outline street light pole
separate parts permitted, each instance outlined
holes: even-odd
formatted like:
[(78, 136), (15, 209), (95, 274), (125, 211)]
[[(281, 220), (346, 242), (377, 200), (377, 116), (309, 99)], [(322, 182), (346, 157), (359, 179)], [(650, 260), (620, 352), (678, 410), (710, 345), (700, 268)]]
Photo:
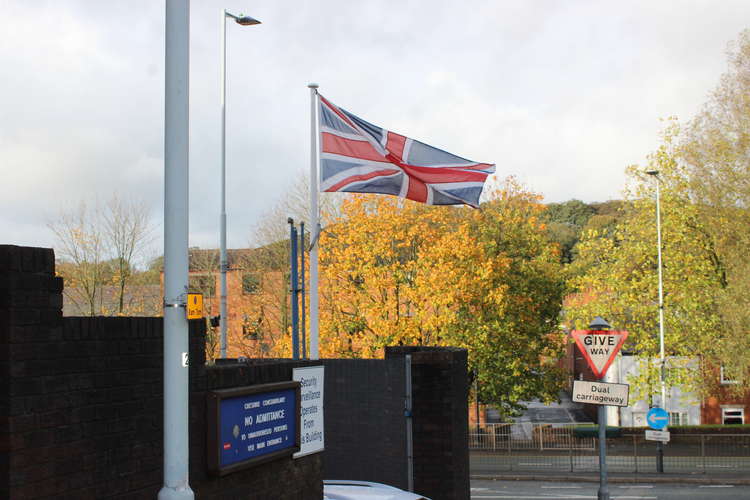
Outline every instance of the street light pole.
[[(656, 224), (657, 228), (658, 288), (659, 322), (660, 362), (660, 376), (661, 404), (664, 410), (667, 411), (666, 395), (665, 372), (665, 352), (664, 329), (664, 312), (663, 289), (662, 245), (661, 230), (660, 203), (660, 179), (658, 170), (648, 170), (645, 173), (654, 177), (656, 188)], [(657, 472), (663, 472), (663, 444), (660, 440), (657, 444)]]
[(194, 500), (194, 494), (189, 485), (189, 357), (188, 321), (186, 314), (186, 294), (188, 290), (188, 198), (189, 170), (189, 38), (190, 4), (189, 0), (166, 0), (165, 45), (164, 201), (164, 241), (163, 356), (163, 485), (156, 497), (160, 500)]
[(226, 10), (222, 10), (221, 15), (221, 96), (220, 100), (221, 106), (221, 200), (220, 227), (220, 342), (221, 358), (227, 358), (227, 275), (228, 265), (226, 241), (226, 171), (225, 166), (226, 132), (226, 21), (227, 17), (234, 19), (236, 23), (245, 26), (260, 24), (260, 21), (248, 16), (232, 14)]

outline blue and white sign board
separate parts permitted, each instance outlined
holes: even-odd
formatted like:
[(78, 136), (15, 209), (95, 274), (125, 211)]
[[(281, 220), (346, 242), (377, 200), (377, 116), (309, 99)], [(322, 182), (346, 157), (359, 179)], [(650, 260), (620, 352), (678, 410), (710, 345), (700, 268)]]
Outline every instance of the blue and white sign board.
[(298, 458), (307, 455), (323, 451), (325, 447), (324, 430), (324, 366), (312, 366), (314, 367), (293, 368), (293, 380), (298, 381), (301, 387), (300, 426), (301, 447), (299, 452), (295, 453), (294, 458)]
[(658, 407), (654, 407), (647, 413), (646, 418), (648, 425), (653, 429), (657, 430), (661, 430), (668, 426), (668, 413), (663, 409)]
[(211, 472), (222, 475), (244, 468), (292, 454), (299, 450), (300, 432), (299, 420), (300, 396), (300, 384), (296, 382), (277, 383), (209, 392), (207, 417), (208, 425), (208, 464)]

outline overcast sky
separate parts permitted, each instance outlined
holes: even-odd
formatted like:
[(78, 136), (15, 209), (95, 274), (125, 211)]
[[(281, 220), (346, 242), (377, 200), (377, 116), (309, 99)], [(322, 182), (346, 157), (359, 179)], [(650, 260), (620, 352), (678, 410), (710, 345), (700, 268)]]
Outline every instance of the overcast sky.
[[(687, 120), (698, 110), (726, 68), (725, 46), (750, 24), (750, 4), (747, 0), (551, 1), (515, 0), (239, 1), (193, 0), (191, 7), (190, 245), (217, 247), (220, 200), (220, 9), (258, 17), (264, 24), (247, 28), (228, 22), (227, 199), (229, 247), (248, 246), (254, 222), (309, 168), (309, 82), (319, 82), (322, 95), (366, 120), (473, 160), (496, 163), (498, 176), (514, 175), (550, 202), (569, 200), (600, 201), (621, 197), (625, 166), (641, 162), (658, 145), (659, 119), (674, 115)], [(0, 243), (55, 246), (46, 223), (82, 200), (91, 203), (117, 195), (137, 199), (150, 206), (157, 228), (156, 252), (161, 252), (163, 198), (164, 2), (155, 0), (47, 1), (0, 0), (0, 163), (3, 175), (0, 200)]]

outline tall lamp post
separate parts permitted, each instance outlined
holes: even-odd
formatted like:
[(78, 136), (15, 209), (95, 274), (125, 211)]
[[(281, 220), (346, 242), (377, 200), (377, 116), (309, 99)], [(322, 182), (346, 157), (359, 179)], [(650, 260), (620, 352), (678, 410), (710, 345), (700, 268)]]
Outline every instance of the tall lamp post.
[(228, 265), (226, 241), (226, 171), (225, 167), (226, 147), (226, 18), (233, 18), (237, 24), (244, 26), (257, 25), (261, 22), (249, 16), (231, 14), (226, 10), (221, 11), (221, 36), (222, 40), (221, 47), (221, 111), (222, 115), (221, 122), (221, 203), (220, 228), (220, 340), (221, 358), (227, 358), (227, 275)]
[[(654, 177), (656, 189), (656, 212), (658, 271), (659, 338), (660, 344), (660, 376), (661, 404), (664, 410), (667, 411), (666, 404), (665, 365), (664, 317), (662, 254), (661, 224), (660, 211), (660, 179), (658, 170), (646, 170), (646, 174)], [(657, 472), (663, 472), (663, 444), (660, 440), (657, 444)]]

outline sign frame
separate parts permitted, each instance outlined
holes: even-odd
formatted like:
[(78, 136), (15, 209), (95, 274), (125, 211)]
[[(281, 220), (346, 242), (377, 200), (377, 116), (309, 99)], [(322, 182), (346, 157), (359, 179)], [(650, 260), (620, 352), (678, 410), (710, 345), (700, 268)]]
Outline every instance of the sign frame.
[[(603, 406), (612, 406), (625, 407), (629, 406), (629, 384), (614, 383), (602, 382), (573, 380), (573, 389), (571, 394), (571, 398), (573, 402), (585, 404), (591, 404)], [(598, 402), (594, 401), (580, 401), (575, 399), (576, 391), (576, 385), (580, 386), (584, 384), (590, 384), (600, 386), (607, 386), (604, 388), (610, 389), (615, 387), (619, 388), (624, 387), (625, 393), (624, 404)]]
[[(619, 352), (628, 337), (628, 332), (624, 330), (617, 331), (613, 330), (572, 330), (571, 335), (595, 377), (599, 379), (603, 378)], [(621, 335), (619, 342), (615, 345), (606, 362), (600, 371), (594, 362), (584, 344), (583, 337), (596, 335), (612, 337), (616, 335)]]
[[(223, 476), (244, 469), (253, 467), (285, 457), (290, 457), (300, 450), (300, 406), (301, 400), (300, 383), (295, 381), (281, 382), (210, 391), (206, 397), (207, 466), (210, 473), (216, 476)], [(242, 461), (222, 466), (221, 461), (221, 451), (219, 445), (221, 438), (220, 424), (221, 420), (221, 402), (224, 400), (244, 396), (248, 396), (289, 389), (293, 389), (295, 394), (294, 406), (295, 432), (295, 442), (293, 446)]]

